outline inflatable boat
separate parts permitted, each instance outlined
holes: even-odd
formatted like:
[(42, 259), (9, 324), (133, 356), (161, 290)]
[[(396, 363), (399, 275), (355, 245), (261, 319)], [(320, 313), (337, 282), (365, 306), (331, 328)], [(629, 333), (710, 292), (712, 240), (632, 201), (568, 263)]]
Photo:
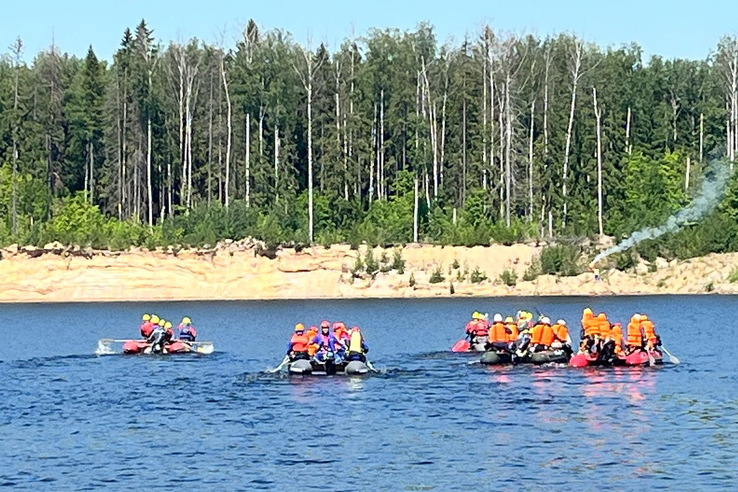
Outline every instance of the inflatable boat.
[(294, 375), (312, 375), (316, 376), (337, 375), (347, 375), (351, 376), (368, 374), (370, 370), (369, 366), (364, 362), (358, 360), (346, 361), (342, 361), (338, 363), (334, 363), (330, 360), (323, 363), (317, 361), (313, 359), (309, 360), (305, 359), (299, 359), (288, 363), (288, 373)]
[[(174, 340), (164, 345), (164, 350), (155, 352), (156, 355), (168, 355), (194, 353), (201, 354), (211, 354), (214, 350), (213, 343), (208, 341), (198, 341), (192, 342), (180, 340)], [(98, 353), (117, 353), (109, 348), (112, 343), (122, 343), (122, 353), (127, 355), (140, 354), (152, 354), (152, 345), (145, 340), (121, 340), (103, 339), (98, 342)]]
[(480, 363), (484, 365), (524, 364), (529, 364), (540, 365), (550, 363), (567, 363), (569, 359), (569, 355), (564, 349), (555, 349), (532, 353), (527, 353), (521, 357), (513, 357), (512, 353), (505, 351), (495, 351), (493, 350), (485, 352), (480, 359)]

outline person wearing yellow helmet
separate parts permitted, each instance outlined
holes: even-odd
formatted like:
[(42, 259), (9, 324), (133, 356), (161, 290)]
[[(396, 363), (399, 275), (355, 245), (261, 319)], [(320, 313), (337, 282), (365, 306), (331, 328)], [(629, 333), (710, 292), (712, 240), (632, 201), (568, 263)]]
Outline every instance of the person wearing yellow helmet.
[(189, 317), (184, 317), (178, 327), (177, 326), (178, 336), (179, 339), (184, 341), (195, 342), (197, 335), (197, 333)]
[(303, 323), (297, 323), (294, 328), (294, 332), (288, 344), (287, 351), (287, 356), (293, 361), (301, 359), (307, 360), (311, 357), (308, 354), (308, 347), (310, 340), (307, 334)]
[(163, 319), (160, 319), (147, 340), (150, 344), (152, 354), (153, 353), (166, 353), (166, 345), (171, 341), (172, 337), (171, 323), (169, 323), (169, 328), (167, 328), (167, 321)]
[(140, 327), (140, 331), (142, 338), (147, 339), (151, 334), (154, 328), (154, 324), (151, 321), (151, 316), (145, 313), (142, 318), (143, 321)]

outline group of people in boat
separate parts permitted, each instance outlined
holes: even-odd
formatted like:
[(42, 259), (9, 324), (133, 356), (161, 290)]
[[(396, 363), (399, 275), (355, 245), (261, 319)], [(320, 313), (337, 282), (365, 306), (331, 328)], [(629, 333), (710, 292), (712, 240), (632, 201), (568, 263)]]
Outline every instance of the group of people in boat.
[(162, 318), (155, 314), (144, 314), (142, 317), (142, 323), (140, 327), (140, 333), (143, 339), (147, 341), (151, 346), (152, 351), (166, 351), (166, 345), (170, 343), (174, 340), (178, 340), (186, 342), (195, 342), (198, 334), (189, 317), (184, 317), (178, 326), (174, 329), (172, 323)]
[(581, 343), (579, 349), (579, 353), (605, 360), (626, 356), (638, 351), (650, 352), (658, 349), (661, 344), (661, 337), (657, 334), (653, 321), (645, 314), (634, 314), (627, 325), (625, 334), (623, 333), (622, 324), (618, 322), (612, 323), (608, 319), (605, 313), (594, 314), (590, 308), (585, 308), (582, 315)]
[[(526, 354), (552, 350), (562, 350), (571, 356), (573, 344), (566, 321), (561, 318), (554, 323), (542, 313), (534, 323), (532, 312), (520, 311), (514, 316), (504, 317), (498, 313), (494, 315), (491, 324), (488, 315), (475, 311), (465, 329), (469, 342), (476, 344), (483, 344), (486, 350), (504, 351), (521, 357)], [(654, 351), (661, 345), (661, 340), (656, 332), (654, 323), (644, 314), (634, 314), (627, 325), (626, 333), (624, 335), (621, 323), (611, 323), (605, 313), (594, 314), (590, 308), (585, 308), (582, 316), (579, 348), (578, 353), (604, 360), (611, 360), (615, 357), (624, 357), (636, 351)]]
[(532, 313), (525, 311), (519, 311), (515, 317), (511, 316), (503, 317), (500, 313), (494, 314), (491, 324), (488, 315), (477, 312), (473, 313), (472, 319), (467, 325), (465, 331), (471, 343), (483, 343), (487, 350), (505, 351), (521, 357), (528, 353), (533, 353), (560, 348), (568, 353), (572, 352), (572, 342), (565, 319), (560, 319), (554, 323), (546, 316), (542, 315), (534, 322)]
[(337, 365), (343, 362), (357, 361), (366, 362), (366, 354), (369, 349), (358, 326), (348, 329), (344, 323), (339, 321), (332, 324), (325, 320), (320, 323), (320, 329), (314, 325), (307, 329), (303, 323), (297, 323), (294, 328), (294, 332), (287, 346), (287, 357), (292, 361), (301, 359), (310, 360), (323, 364), (330, 359), (333, 363)]

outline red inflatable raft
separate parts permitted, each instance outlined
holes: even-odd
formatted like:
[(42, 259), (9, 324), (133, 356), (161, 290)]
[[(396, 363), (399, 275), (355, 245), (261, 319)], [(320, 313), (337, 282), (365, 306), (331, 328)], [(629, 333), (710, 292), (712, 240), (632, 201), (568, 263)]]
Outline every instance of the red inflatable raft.
[[(626, 356), (621, 356), (617, 357), (613, 360), (611, 365), (616, 366), (640, 366), (659, 365), (663, 364), (663, 355), (659, 350), (654, 350), (649, 352), (643, 351), (634, 352)], [(570, 366), (575, 367), (600, 366), (605, 365), (596, 355), (580, 354), (575, 354), (569, 361)]]
[[(123, 354), (133, 354), (150, 353), (146, 350), (152, 345), (143, 340), (129, 340), (123, 344)], [(170, 343), (165, 345), (165, 353), (171, 354), (184, 353), (189, 353), (195, 350), (191, 344), (183, 342), (179, 340), (175, 340)]]

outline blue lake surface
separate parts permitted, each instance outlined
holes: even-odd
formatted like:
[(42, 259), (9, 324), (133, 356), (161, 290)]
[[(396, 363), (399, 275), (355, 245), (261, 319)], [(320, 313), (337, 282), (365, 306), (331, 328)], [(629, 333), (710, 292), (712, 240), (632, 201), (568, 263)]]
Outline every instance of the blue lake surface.
[[(735, 490), (738, 479), (738, 365), (734, 356), (738, 302), (731, 296), (669, 296), (651, 297), (454, 299), (23, 305), (0, 305), (0, 487), (31, 491), (126, 490), (365, 490), (370, 491), (475, 490)], [(624, 323), (636, 311), (650, 314), (667, 348), (683, 362), (658, 368), (581, 370), (564, 367), (481, 367), (476, 356), (449, 353), (473, 310), (506, 314), (535, 307), (556, 319), (563, 317), (574, 327), (586, 305)], [(382, 373), (368, 377), (293, 378), (264, 373), (281, 361), (295, 321), (316, 324), (323, 318), (361, 326), (371, 350), (369, 356)], [(153, 312), (177, 322), (185, 315), (192, 318), (202, 340), (213, 340), (216, 352), (208, 356), (150, 357), (94, 354), (99, 338), (136, 338), (142, 312)]]

